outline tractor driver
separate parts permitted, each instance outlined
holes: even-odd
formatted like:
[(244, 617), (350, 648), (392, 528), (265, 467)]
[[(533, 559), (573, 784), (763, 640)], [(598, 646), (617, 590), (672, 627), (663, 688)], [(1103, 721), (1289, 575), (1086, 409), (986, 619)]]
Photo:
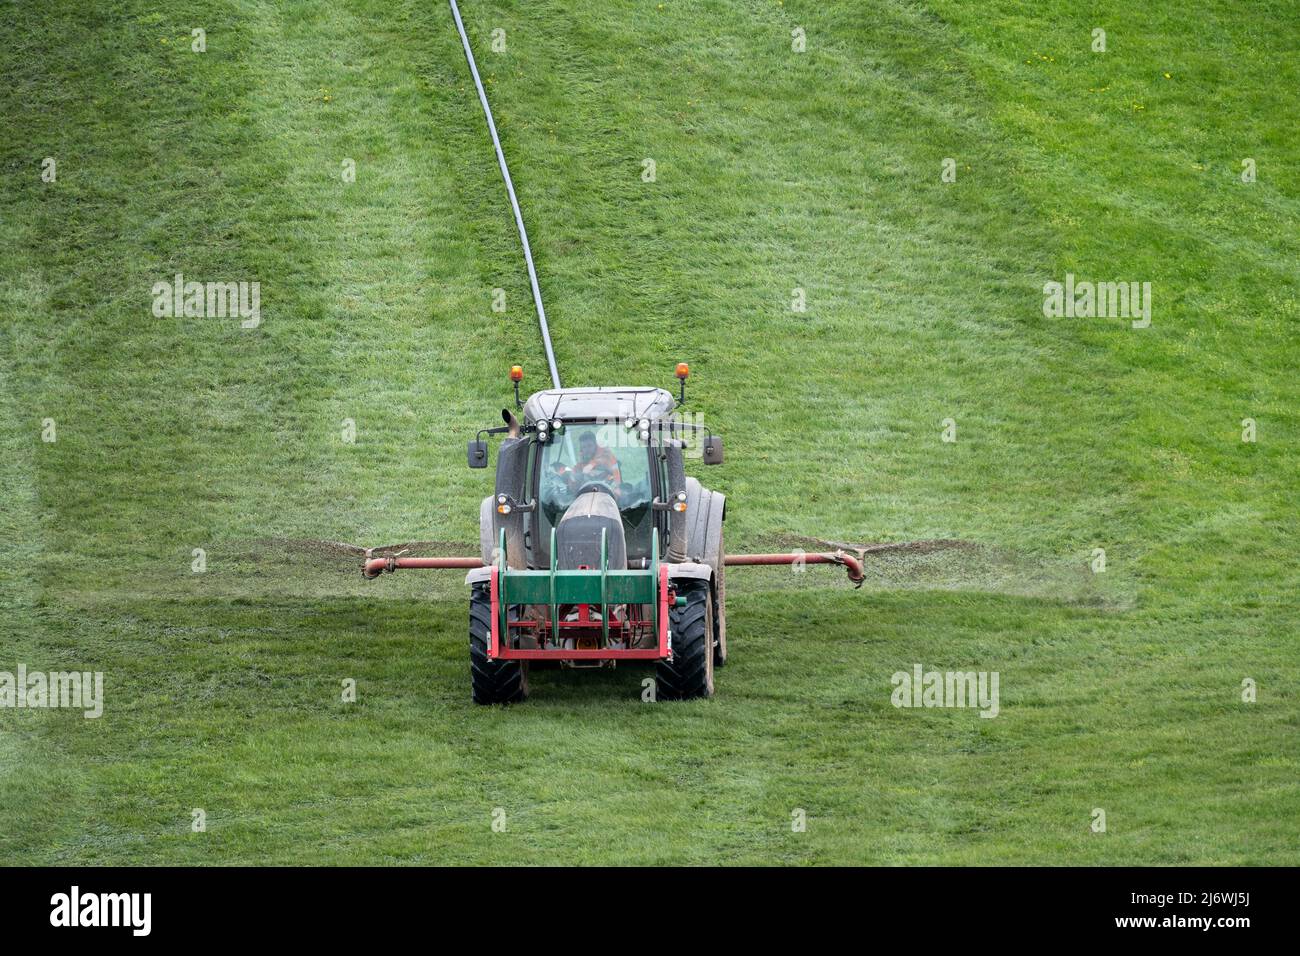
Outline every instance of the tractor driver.
[(555, 467), (556, 474), (563, 477), (570, 492), (575, 491), (589, 481), (600, 482), (608, 486), (616, 496), (620, 494), (621, 474), (617, 458), (610, 449), (600, 444), (593, 432), (587, 431), (582, 434), (579, 441), (578, 462), (572, 466), (565, 466), (557, 463)]

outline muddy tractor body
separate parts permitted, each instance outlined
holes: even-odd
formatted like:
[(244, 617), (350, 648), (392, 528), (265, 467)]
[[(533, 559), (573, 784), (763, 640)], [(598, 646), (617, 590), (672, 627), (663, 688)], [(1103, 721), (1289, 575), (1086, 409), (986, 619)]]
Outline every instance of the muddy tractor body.
[[(564, 667), (608, 667), (623, 661), (656, 665), (655, 696), (673, 700), (711, 696), (714, 671), (726, 656), (723, 527), (726, 499), (685, 474), (685, 459), (693, 448), (710, 464), (722, 461), (721, 440), (675, 415), (676, 401), (664, 388), (555, 388), (533, 394), (523, 406), (521, 419), (506, 411), (503, 439), (497, 452), (495, 488), (480, 508), (481, 567), (471, 571), (471, 663), (475, 699), (484, 703), (511, 702), (526, 696), (528, 667), (548, 663)], [(482, 436), (469, 449), (470, 465), (486, 465)]]

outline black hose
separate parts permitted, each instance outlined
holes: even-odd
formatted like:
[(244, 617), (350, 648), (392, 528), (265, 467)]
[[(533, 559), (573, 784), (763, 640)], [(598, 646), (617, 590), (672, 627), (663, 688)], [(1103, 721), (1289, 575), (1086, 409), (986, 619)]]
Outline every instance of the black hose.
[(476, 65), (468, 38), (455, 0), (448, 0), (485, 116), (499, 165), (507, 190), (521, 241), (553, 386), (557, 389), (562, 387), (552, 345), (531, 250), (522, 215), (505, 158), (500, 143), (491, 110)]

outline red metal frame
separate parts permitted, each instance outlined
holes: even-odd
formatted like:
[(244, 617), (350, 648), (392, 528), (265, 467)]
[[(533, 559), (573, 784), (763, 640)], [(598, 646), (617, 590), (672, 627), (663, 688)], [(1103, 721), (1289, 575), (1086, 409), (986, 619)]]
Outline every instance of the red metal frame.
[[(675, 598), (669, 587), (668, 568), (662, 564), (659, 569), (658, 620), (658, 646), (654, 648), (514, 648), (505, 646), (500, 632), (499, 569), (494, 566), (491, 571), (490, 588), (492, 628), (488, 646), (488, 657), (492, 659), (515, 660), (660, 660), (670, 658), (668, 619), (670, 608)], [(561, 631), (599, 636), (601, 632), (600, 624), (590, 617), (590, 604), (580, 604), (578, 621), (559, 621)], [(521, 621), (509, 623), (521, 630), (536, 630), (543, 640), (551, 627), (550, 621)], [(610, 621), (609, 626), (611, 632), (633, 631), (629, 622)]]

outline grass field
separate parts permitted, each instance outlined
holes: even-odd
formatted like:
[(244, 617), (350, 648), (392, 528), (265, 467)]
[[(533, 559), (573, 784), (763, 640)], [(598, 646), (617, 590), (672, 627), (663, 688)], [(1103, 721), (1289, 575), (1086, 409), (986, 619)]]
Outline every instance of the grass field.
[[(0, 596), (1, 669), (104, 671), (104, 714), (0, 709), (0, 863), (475, 863), (1300, 864), (1298, 279), (1300, 275), (1300, 15), (1291, 3), (1045, 4), (780, 0), (466, 2), (462, 5), (528, 221), (565, 384), (670, 384), (675, 361), (692, 363), (691, 406), (727, 439), (727, 464), (696, 475), (729, 495), (728, 548), (767, 550), (819, 537), (852, 542), (954, 537), (971, 548), (872, 560), (866, 589), (851, 591), (839, 571), (735, 570), (728, 578), (731, 656), (711, 702), (641, 704), (639, 671), (535, 674), (533, 701), (505, 711), (469, 703), (465, 588), (455, 574), (360, 579), (354, 563), (300, 542), (429, 540), (440, 553), (474, 552), (485, 473), (464, 468), (464, 442), (507, 402), (513, 360), (542, 388), (546, 373), (512, 220), (449, 11), (442, 1), (107, 0), (16, 5), (0, 21)], [(890, 675), (914, 666), (1000, 673), (1001, 713), (892, 707)], [(153, 317), (151, 286), (180, 272), (195, 280), (260, 281), (262, 320)], [(1043, 316), (1044, 285), (1066, 277), (1152, 283), (1152, 322)]]

